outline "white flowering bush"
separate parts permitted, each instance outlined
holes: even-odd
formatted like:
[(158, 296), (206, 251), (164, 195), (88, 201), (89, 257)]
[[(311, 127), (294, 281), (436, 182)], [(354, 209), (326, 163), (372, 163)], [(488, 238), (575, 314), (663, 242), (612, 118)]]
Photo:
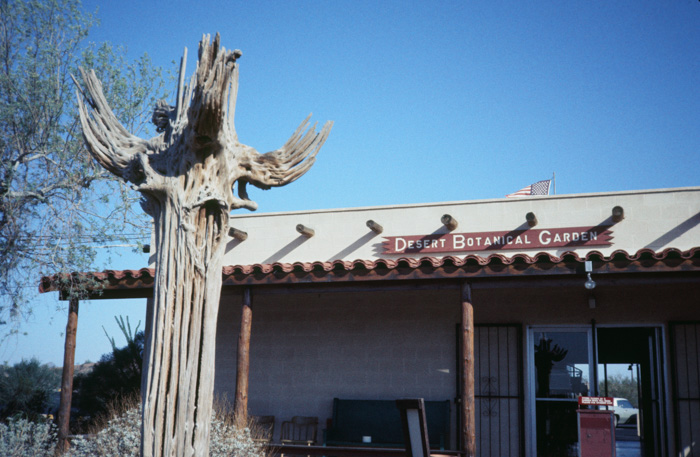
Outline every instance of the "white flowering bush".
[[(69, 453), (70, 457), (138, 457), (140, 449), (140, 431), (141, 417), (140, 408), (133, 408), (109, 421), (104, 429), (92, 437), (75, 439), (72, 443)], [(255, 442), (248, 428), (240, 430), (233, 426), (231, 422), (214, 417), (211, 422), (210, 437), (210, 457), (266, 457), (267, 452), (264, 446)]]
[(53, 457), (55, 450), (57, 432), (55, 428), (51, 423), (34, 422), (19, 418), (21, 419), (9, 419), (7, 423), (0, 423), (0, 456), (7, 457)]
[(264, 457), (267, 453), (265, 448), (260, 444), (255, 442), (252, 436), (249, 428), (239, 429), (224, 421), (217, 419), (213, 419), (211, 424), (210, 437), (210, 457), (227, 457), (231, 456), (240, 457)]
[(95, 435), (91, 436), (74, 439), (71, 443), (69, 454), (72, 457), (88, 457), (99, 456), (104, 457), (131, 456), (138, 457), (140, 452), (140, 431), (141, 415), (138, 409), (135, 408), (115, 417), (108, 422), (105, 428)]
[[(73, 439), (70, 448), (64, 457), (138, 457), (140, 453), (140, 433), (141, 419), (140, 406), (134, 406), (135, 400), (128, 400), (123, 403), (112, 406), (113, 417), (95, 434)], [(20, 418), (8, 420), (6, 424), (0, 422), (0, 457), (54, 457), (57, 441), (57, 428), (51, 423), (34, 422)], [(210, 431), (210, 457), (269, 457), (270, 453), (266, 446), (255, 441), (255, 437), (263, 434), (249, 428), (239, 429), (233, 425), (232, 415), (226, 413), (226, 408), (217, 407), (212, 419)]]

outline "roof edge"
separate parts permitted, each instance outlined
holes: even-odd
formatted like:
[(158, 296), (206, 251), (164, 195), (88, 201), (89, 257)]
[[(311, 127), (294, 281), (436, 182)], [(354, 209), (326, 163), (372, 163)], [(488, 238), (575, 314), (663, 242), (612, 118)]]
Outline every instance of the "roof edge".
[[(567, 251), (558, 256), (543, 252), (532, 255), (520, 253), (509, 256), (494, 253), (486, 257), (477, 255), (387, 259), (345, 261), (345, 260), (224, 266), (222, 270), (223, 282), (228, 285), (252, 282), (270, 284), (276, 283), (299, 282), (298, 276), (312, 276), (312, 281), (352, 281), (373, 274), (379, 279), (399, 279), (417, 272), (414, 276), (427, 280), (431, 273), (440, 270), (450, 271), (451, 277), (456, 277), (454, 271), (462, 270), (472, 276), (506, 276), (527, 274), (528, 269), (530, 273), (544, 275), (581, 273), (584, 261), (593, 261), (594, 273), (654, 271), (700, 271), (700, 246), (684, 251), (674, 248), (668, 248), (658, 252), (645, 248), (632, 253), (622, 250), (617, 250), (606, 256), (599, 251), (591, 251), (582, 256), (574, 251)], [(102, 291), (120, 291), (153, 288), (155, 277), (155, 268), (142, 268), (138, 270), (109, 270), (91, 273), (76, 273), (70, 277), (89, 277), (101, 282), (102, 286), (94, 290), (97, 295)], [(60, 281), (68, 279), (68, 275), (41, 278), (39, 289), (40, 293), (60, 291)], [(389, 278), (386, 273), (399, 271), (400, 275)], [(287, 280), (290, 275), (298, 279)]]
[(307, 210), (299, 210), (259, 213), (252, 213), (230, 214), (231, 219), (266, 217), (284, 215), (315, 214), (346, 212), (357, 212), (373, 210), (401, 209), (416, 208), (437, 207), (449, 205), (471, 205), (489, 203), (509, 203), (552, 199), (559, 200), (626, 195), (638, 195), (666, 193), (693, 192), (700, 192), (700, 186), (695, 186), (691, 187), (669, 188), (605, 192), (532, 196), (517, 198), (496, 198), (476, 200), (464, 200), (439, 202), (404, 204), (338, 208)]

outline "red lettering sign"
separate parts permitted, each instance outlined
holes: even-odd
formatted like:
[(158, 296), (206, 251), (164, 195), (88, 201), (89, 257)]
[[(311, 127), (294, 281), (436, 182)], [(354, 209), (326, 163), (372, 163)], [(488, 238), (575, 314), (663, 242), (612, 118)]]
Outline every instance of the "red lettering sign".
[(548, 229), (535, 229), (491, 232), (459, 233), (451, 233), (424, 235), (398, 236), (385, 237), (383, 244), (384, 254), (434, 253), (488, 251), (497, 250), (518, 250), (562, 248), (573, 248), (595, 246), (607, 246), (612, 245), (612, 231), (609, 230), (610, 226), (600, 226), (596, 227), (579, 227)]

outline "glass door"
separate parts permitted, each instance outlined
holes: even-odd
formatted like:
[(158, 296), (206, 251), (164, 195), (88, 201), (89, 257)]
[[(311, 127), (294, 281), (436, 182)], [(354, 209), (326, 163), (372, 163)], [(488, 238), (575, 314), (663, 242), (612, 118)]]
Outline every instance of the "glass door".
[(663, 385), (661, 351), (659, 342), (661, 338), (660, 329), (652, 327), (598, 327), (596, 333), (598, 353), (598, 383), (600, 395), (614, 398), (614, 415), (617, 454), (633, 457), (663, 456), (667, 455), (665, 438), (667, 434), (663, 417), (663, 398), (665, 389)]
[(592, 352), (592, 337), (590, 328), (535, 328), (530, 329), (529, 358), (531, 362), (531, 383), (534, 399), (535, 444), (537, 457), (565, 457), (578, 455), (578, 431), (576, 410), (578, 397), (593, 394), (590, 380), (595, 379)]

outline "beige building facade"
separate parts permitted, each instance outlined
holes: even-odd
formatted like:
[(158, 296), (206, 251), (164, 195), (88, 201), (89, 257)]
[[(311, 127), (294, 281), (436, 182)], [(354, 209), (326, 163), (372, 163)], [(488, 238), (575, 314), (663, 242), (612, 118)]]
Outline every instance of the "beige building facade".
[[(476, 432), (478, 455), (577, 455), (576, 397), (580, 395), (605, 395), (606, 381), (628, 375), (638, 384), (638, 447), (643, 455), (699, 455), (695, 440), (700, 438), (700, 403), (698, 369), (700, 358), (700, 259), (700, 187), (578, 195), (569, 195), (240, 216), (232, 217), (231, 226), (249, 235), (243, 242), (232, 238), (227, 251), (226, 287), (221, 305), (217, 346), (217, 390), (231, 397), (235, 394), (236, 353), (243, 286), (252, 290), (253, 318), (250, 352), (249, 414), (274, 416), (281, 422), (297, 415), (318, 416), (322, 425), (332, 416), (332, 399), (390, 399), (412, 397), (452, 401), (451, 448), (459, 447), (460, 414), (460, 309), (462, 284), (469, 283), (474, 315)], [(552, 369), (539, 365), (544, 341), (567, 352), (563, 359), (551, 361)], [(298, 223), (315, 231), (312, 237), (303, 236), (295, 229)], [(596, 288), (586, 289), (586, 261)], [(368, 220), (382, 226), (381, 234), (368, 228)], [(444, 222), (447, 214), (458, 226), (451, 229)], [(633, 422), (619, 427), (634, 430)]]
[[(700, 456), (700, 187), (552, 196), (233, 216), (225, 261), (216, 346), (216, 392), (233, 400), (237, 392), (237, 352), (245, 294), (251, 296), (252, 322), (250, 341), (248, 414), (275, 416), (275, 440), (279, 439), (281, 423), (295, 416), (319, 417), (318, 444), (333, 413), (333, 399), (386, 400), (408, 397), (450, 402), (450, 432), (445, 447), (456, 450), (463, 444), (464, 403), (473, 401), (477, 456), (578, 456), (577, 397), (582, 396), (618, 397), (620, 381), (629, 378), (636, 412), (621, 416), (614, 433), (640, 456)], [(153, 269), (103, 273), (109, 284), (102, 298), (147, 294), (153, 283)], [(464, 301), (473, 309), (473, 329), (464, 332)], [(465, 399), (465, 378), (473, 376), (474, 388)], [(473, 360), (465, 362), (465, 347), (474, 352)]]

